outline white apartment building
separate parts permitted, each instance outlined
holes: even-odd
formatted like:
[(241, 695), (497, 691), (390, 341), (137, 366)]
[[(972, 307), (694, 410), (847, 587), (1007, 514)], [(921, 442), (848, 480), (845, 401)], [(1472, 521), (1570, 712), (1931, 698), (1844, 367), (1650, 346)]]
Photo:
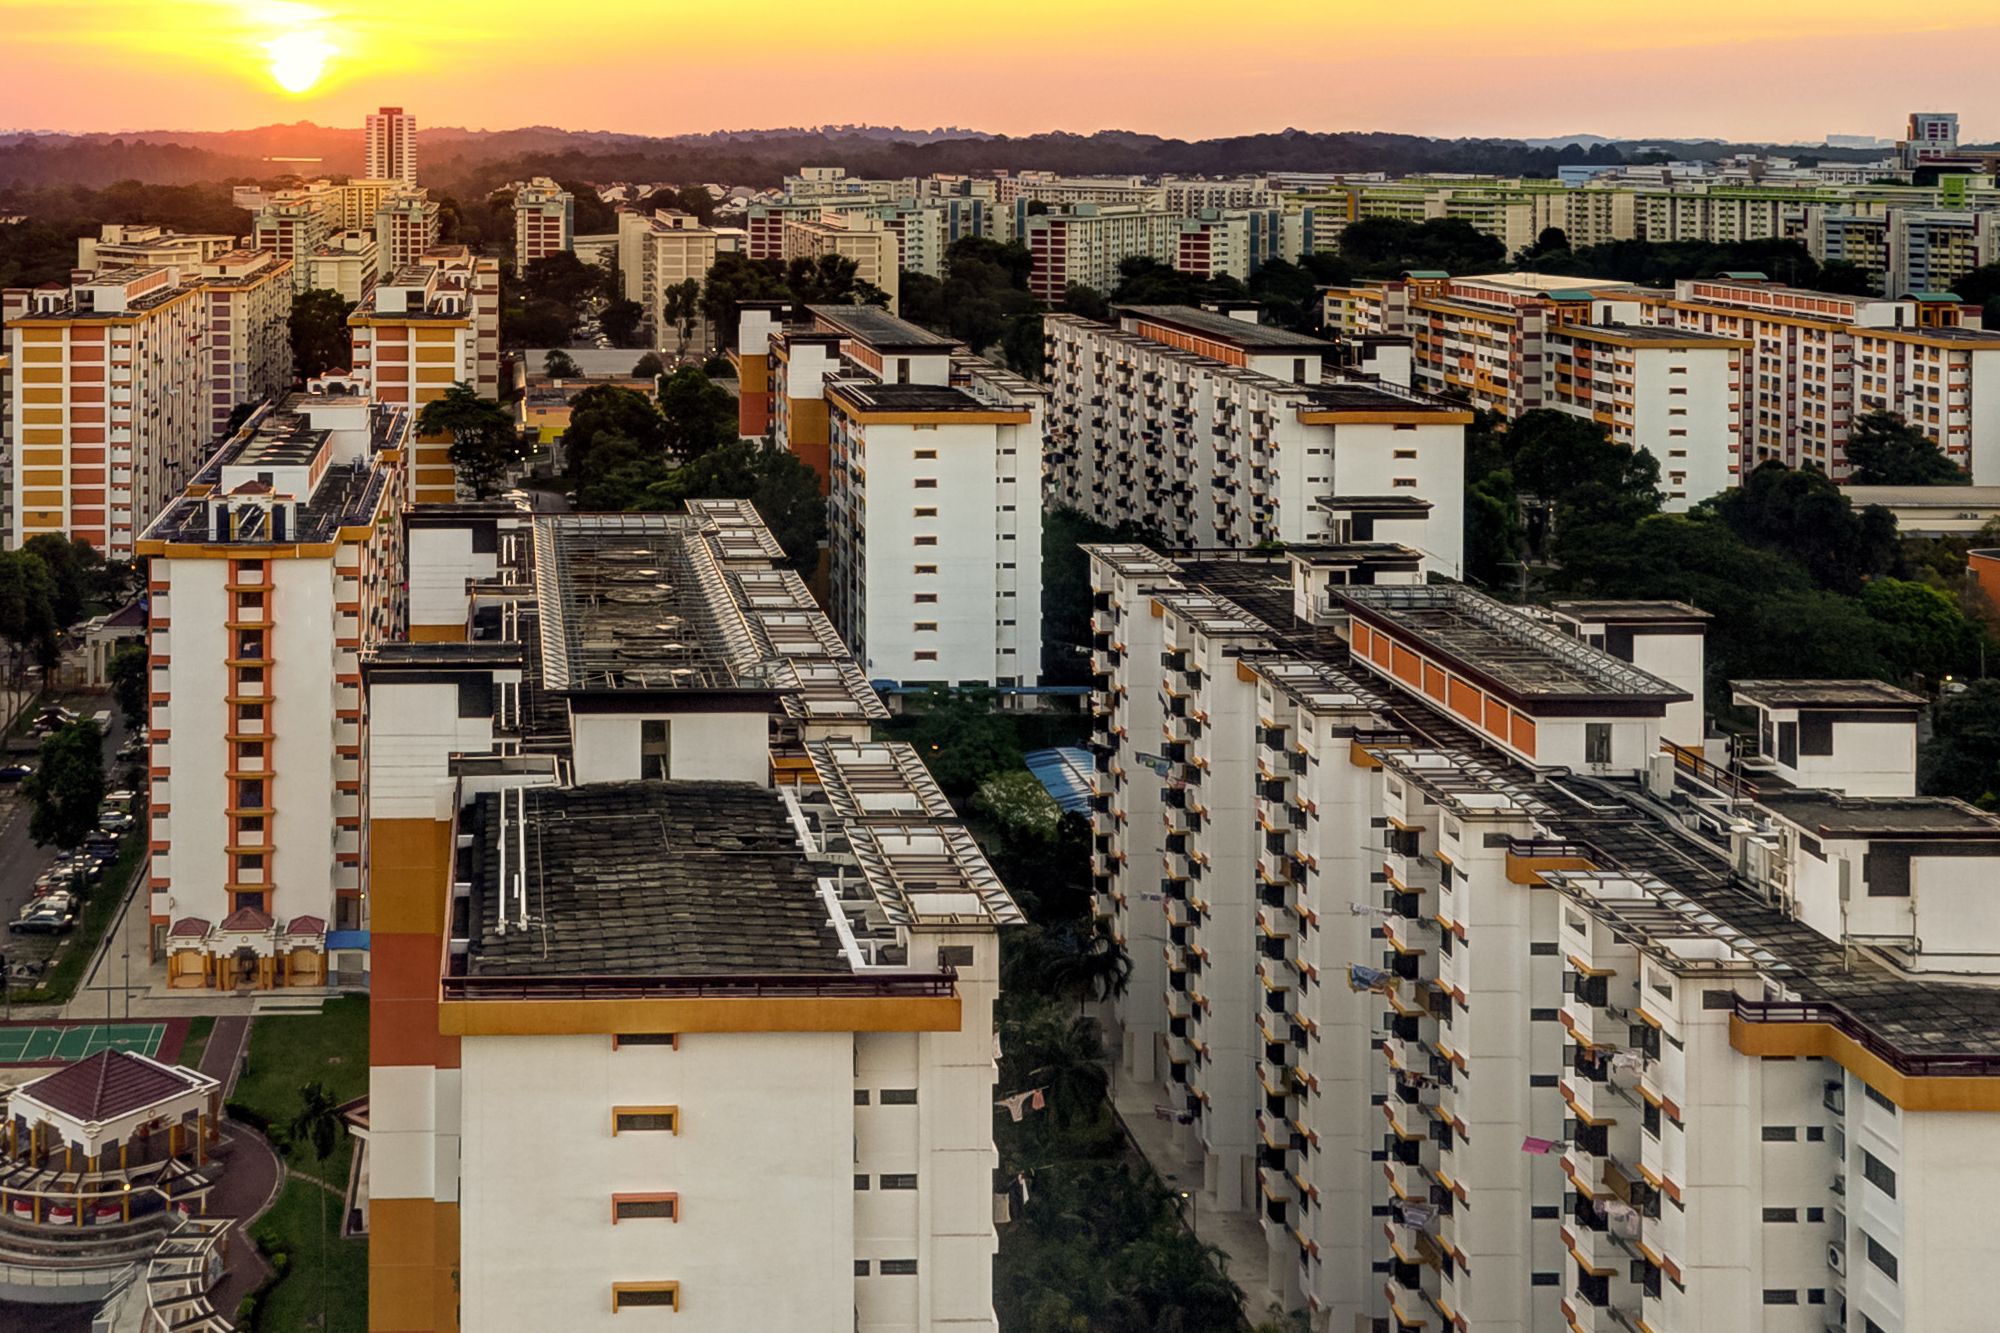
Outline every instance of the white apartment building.
[(312, 272), (307, 260), (341, 228), (330, 222), (325, 200), (307, 190), (282, 191), (269, 199), (253, 218), (252, 237), (255, 248), (273, 253), (280, 259), (291, 263), (295, 283), (299, 291), (309, 290)]
[(381, 275), (379, 243), (372, 232), (355, 229), (338, 232), (314, 249), (306, 260), (308, 289), (336, 291), (344, 300), (360, 305), (368, 302)]
[(1283, 195), (1263, 177), (1244, 177), (1224, 179), (1203, 179), (1170, 176), (1161, 178), (1162, 206), (1165, 211), (1181, 215), (1191, 215), (1206, 209), (1229, 210), (1274, 208), (1283, 205)]
[(425, 253), (438, 245), (441, 234), (440, 206), (422, 190), (396, 192), (384, 200), (374, 215), (378, 259), (384, 278), (410, 265), (420, 262)]
[[(498, 345), (499, 295), (497, 260), (473, 256), (465, 247), (436, 247), (374, 288), (370, 303), (351, 313), (354, 377), (379, 403), (420, 413), (423, 404), (443, 396), (455, 382), (469, 382), (482, 397), (499, 397)], [(411, 449), (412, 500), (421, 503), (448, 503), (458, 498), (455, 470), (449, 460), (450, 437), (419, 435)]]
[(1761, 724), (1734, 762), (1700, 735), (1702, 615), (1671, 603), (1581, 603), (1523, 612), (1458, 588), (1413, 586), (1377, 552), (1167, 558), (1132, 546), (1090, 548), (1096, 599), (1098, 904), (1137, 956), (1163, 933), (1164, 986), (1142, 961), (1116, 1011), (1125, 1070), (1189, 1117), (1170, 1171), (1201, 1170), (1204, 1208), (1242, 1206), (1260, 1216), (1271, 1251), (1269, 1295), (1328, 1331), (1375, 1319), (1395, 1328), (1653, 1330), (1973, 1329), (1984, 1319), (1963, 1269), (2000, 1256), (1986, 1234), (1944, 1225), (1975, 1207), (2000, 1125), (2000, 923), (1976, 887), (2000, 869), (2000, 820), (1954, 801), (1913, 796), (1917, 697), (1871, 682), (1741, 682), (1735, 697)]
[(1327, 323), (1344, 331), (1349, 359), (1380, 358), (1385, 341), (1408, 346), (1409, 372), (1384, 365), (1384, 377), (1511, 417), (1544, 407), (1594, 421), (1616, 442), (1651, 453), (1660, 466), (1660, 487), (1668, 510), (1680, 511), (1736, 484), (1741, 470), (1742, 379), (1749, 340), (1693, 328), (1664, 328), (1648, 322), (1645, 293), (1622, 283), (1517, 272), (1455, 279), (1437, 272), (1413, 272), (1400, 279), (1324, 291)]
[(550, 177), (531, 178), (514, 196), (515, 254), (517, 268), (523, 270), (534, 261), (552, 254), (572, 250), (574, 245), (574, 198)]
[(170, 267), (104, 270), (80, 276), (70, 285), (8, 290), (0, 300), (13, 385), (11, 539), (16, 545), (42, 533), (61, 533), (88, 542), (109, 559), (131, 559), (138, 534), (193, 475), (211, 444), (207, 308), (199, 279)]
[(893, 314), (898, 308), (900, 235), (880, 219), (851, 217), (825, 212), (816, 217), (786, 216), (782, 224), (780, 259), (788, 264), (799, 259), (816, 262), (831, 255), (854, 261), (856, 282), (869, 283), (887, 296), (886, 308)]
[(942, 277), (946, 249), (954, 235), (947, 201), (906, 197), (900, 199), (856, 202), (836, 201), (826, 204), (827, 213), (844, 218), (855, 218), (867, 222), (878, 222), (896, 237), (898, 269), (937, 277)]
[[(757, 381), (768, 378), (775, 407), (769, 423), (774, 438), (816, 470), (829, 497), (829, 607), (831, 620), (871, 680), (1010, 686), (1035, 685), (1041, 674), (1041, 521), (1044, 394), (1038, 386), (967, 353), (960, 344), (868, 306), (810, 306), (808, 324), (779, 332), (771, 310), (746, 310), (738, 348), (767, 369), (743, 378), (744, 397), (763, 396)], [(763, 408), (746, 402), (746, 418)]]
[(235, 406), (262, 402), (287, 390), (293, 380), (288, 318), (295, 289), (290, 263), (262, 250), (231, 249), (198, 266), (207, 318), (207, 439), (221, 440)]
[(1646, 322), (1744, 340), (1752, 345), (1744, 363), (1743, 446), (1745, 468), (1773, 458), (1790, 466), (1815, 465), (1838, 480), (1847, 474), (1844, 445), (1855, 418), (1878, 407), (1897, 412), (1929, 436), (1978, 483), (2000, 476), (2000, 332), (1970, 327), (1956, 301), (1939, 298), (1899, 300), (1846, 296), (1792, 288), (1754, 278), (1680, 281), (1671, 297), (1647, 298)]
[(81, 237), (77, 239), (78, 269), (174, 266), (187, 273), (239, 247), (240, 241), (233, 235), (180, 233), (155, 224), (101, 224), (98, 237)]
[(397, 179), (361, 179), (338, 183), (323, 180), (265, 195), (253, 218), (253, 244), (294, 262), (294, 275), (301, 291), (309, 289), (313, 273), (309, 260), (324, 247), (348, 248), (341, 240), (344, 233), (360, 231), (374, 235), (379, 277), (384, 278), (439, 242), (441, 231), (440, 207), (424, 190)]
[(1024, 215), (1016, 234), (1033, 256), (1028, 288), (1038, 298), (1053, 305), (1062, 301), (1070, 285), (1077, 284), (1108, 294), (1119, 284), (1119, 263), (1130, 257), (1145, 257), (1171, 265), (1179, 256), (1181, 220), (1164, 212), (1136, 205), (1104, 205), (1085, 203), (1059, 206), (1041, 214)]
[(1130, 521), (1153, 526), (1178, 546), (1249, 546), (1270, 540), (1297, 544), (1398, 541), (1422, 552), (1426, 570), (1457, 578), (1461, 566), (1464, 429), (1472, 415), (1390, 386), (1328, 377), (1336, 348), (1330, 343), (1228, 315), (1190, 307), (1120, 307), (1115, 328), (1067, 315), (1045, 317), (1050, 497), (1111, 526)]
[[(912, 750), (867, 739), (883, 709), (798, 578), (771, 563), (776, 544), (745, 504), (721, 501), (686, 515), (456, 516), (492, 542), (453, 567), (444, 541), (432, 547), (456, 575), (463, 642), (385, 647), (367, 662), (375, 1031), (368, 1145), (371, 1327), (417, 1330), (522, 1326), (614, 1329), (666, 1314), (688, 1329), (992, 1330), (993, 1004), (998, 988), (998, 930), (1021, 916)], [(471, 585), (481, 561), (498, 562), (500, 578)], [(785, 1281), (770, 1282), (770, 1255), (784, 1255)], [(687, 627), (671, 639), (657, 632), (663, 616)]]
[(330, 952), (359, 957), (340, 932), (362, 930), (362, 654), (406, 631), (402, 527), (412, 420), (409, 408), (379, 406), (344, 381), (319, 382), (250, 418), (141, 537), (137, 554), (150, 557), (149, 866), (150, 954), (167, 962), (169, 986), (225, 989), (328, 985)]
[(641, 303), (655, 348), (679, 351), (684, 328), (689, 351), (704, 352), (714, 347), (717, 334), (698, 313), (692, 320), (670, 318), (665, 308), (667, 291), (690, 281), (703, 288), (719, 254), (741, 248), (741, 234), (724, 229), (702, 227), (693, 215), (663, 208), (648, 215), (633, 209), (618, 211), (618, 266), (626, 298)]
[(417, 180), (416, 118), (399, 107), (383, 107), (365, 117), (365, 175), (372, 180), (396, 180), (414, 186)]
[(1032, 205), (1046, 205), (1053, 209), (1085, 204), (1150, 212), (1166, 212), (1166, 186), (1145, 183), (1139, 176), (1113, 177), (1061, 177), (1049, 172), (1018, 172), (996, 178), (995, 213), (1001, 240), (1026, 240)]

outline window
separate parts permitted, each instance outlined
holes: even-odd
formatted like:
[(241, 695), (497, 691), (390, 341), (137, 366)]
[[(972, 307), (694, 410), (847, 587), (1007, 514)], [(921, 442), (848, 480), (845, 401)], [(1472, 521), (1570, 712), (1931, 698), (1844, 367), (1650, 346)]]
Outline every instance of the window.
[(858, 1259), (854, 1261), (854, 1274), (857, 1276), (869, 1276), (871, 1269), (871, 1265), (869, 1260), (865, 1259)]
[(1863, 1236), (1866, 1252), (1869, 1262), (1893, 1281), (1898, 1279), (1898, 1258), (1873, 1238), (1864, 1232)]
[(933, 518), (938, 515), (938, 509), (934, 506), (928, 506), (924, 507), (918, 507), (913, 510), (913, 516), (919, 518), (931, 517)]
[(626, 1047), (661, 1046), (670, 1047), (677, 1050), (680, 1044), (679, 1034), (671, 1033), (622, 1033), (614, 1035), (614, 1050)]
[(936, 535), (918, 535), (913, 538), (913, 544), (920, 547), (935, 546), (939, 543)]
[(918, 604), (935, 604), (939, 596), (935, 593), (916, 593), (914, 596), (914, 602)]
[(1761, 1138), (1763, 1142), (1797, 1142), (1797, 1126), (1775, 1126), (1767, 1125), (1762, 1127)]
[(1798, 1221), (1798, 1210), (1794, 1208), (1781, 1208), (1767, 1207), (1762, 1209), (1762, 1222), (1767, 1223), (1794, 1223)]
[(1413, 449), (1396, 449), (1391, 452), (1394, 459), (1415, 459), (1417, 456), (1417, 451)]
[(1530, 1211), (1531, 1219), (1540, 1220), (1554, 1220), (1559, 1219), (1561, 1210), (1557, 1205), (1534, 1205)]
[(938, 566), (921, 564), (914, 567), (914, 573), (919, 576), (926, 575), (936, 575), (938, 572)]
[(919, 449), (914, 451), (913, 458), (920, 460), (933, 460), (937, 458), (938, 454), (936, 449)]
[(1799, 1303), (1798, 1293), (1797, 1289), (1763, 1289), (1763, 1304), (1768, 1305), (1795, 1305)]
[(879, 1187), (884, 1190), (914, 1190), (918, 1187), (916, 1174), (905, 1173), (880, 1174), (878, 1181)]
[(936, 489), (938, 485), (937, 478), (916, 478), (913, 484), (916, 489)]
[(870, 1177), (865, 1174), (855, 1174), (853, 1177), (854, 1188), (858, 1191), (867, 1191), (870, 1187)]
[(1891, 1199), (1896, 1198), (1896, 1172), (1866, 1149), (1862, 1149), (1862, 1173), (1865, 1179)]
[(913, 661), (924, 662), (935, 662), (939, 660), (937, 650), (921, 650), (912, 653)]
[(1872, 1086), (1864, 1084), (1863, 1088), (1865, 1096), (1870, 1101), (1893, 1114), (1897, 1111), (1896, 1104), (1884, 1094), (1880, 1092)]
[(917, 1090), (913, 1088), (891, 1088), (882, 1090), (880, 1099), (882, 1105), (915, 1105), (917, 1101)]
[(913, 632), (936, 632), (938, 629), (938, 622), (923, 622), (913, 622)]
[(677, 1106), (625, 1106), (614, 1108), (613, 1133), (654, 1132), (679, 1134)]
[(858, 1088), (853, 1092), (853, 1104), (857, 1106), (865, 1106), (870, 1104), (871, 1098), (869, 1090)]
[(878, 1268), (879, 1274), (885, 1276), (902, 1276), (915, 1275), (917, 1271), (917, 1260), (913, 1259), (884, 1259), (879, 1261)]
[(616, 1313), (627, 1308), (660, 1307), (679, 1310), (678, 1282), (654, 1282), (650, 1283), (618, 1283), (613, 1285), (613, 1308)]
[(1397, 488), (1415, 488), (1418, 483), (1417, 479), (1413, 477), (1398, 477), (1392, 479), (1392, 487)]
[(1662, 1112), (1661, 1108), (1649, 1101), (1645, 1101), (1642, 1108), (1642, 1126), (1646, 1134), (1655, 1139), (1659, 1139), (1661, 1132)]
[(613, 1225), (622, 1221), (648, 1219), (679, 1221), (677, 1193), (629, 1193), (613, 1195)]
[(1561, 1273), (1554, 1271), (1534, 1271), (1531, 1275), (1531, 1286), (1559, 1286), (1561, 1282)]
[(1553, 1074), (1534, 1074), (1530, 1076), (1529, 1083), (1531, 1088), (1555, 1088), (1559, 1084), (1558, 1076)]
[(666, 779), (671, 776), (670, 750), (670, 725), (666, 719), (646, 719), (641, 722), (641, 777)]
[(1824, 1142), (1824, 1126), (1807, 1126), (1805, 1130), (1805, 1141), (1810, 1142)]
[(1810, 1207), (1805, 1210), (1805, 1220), (1809, 1223), (1819, 1223), (1824, 1221), (1824, 1207)]
[(1610, 723), (1585, 723), (1585, 761), (1589, 764), (1609, 764), (1612, 760), (1612, 727)]
[(974, 966), (974, 946), (966, 945), (939, 946), (937, 957), (937, 964), (940, 969), (964, 969)]

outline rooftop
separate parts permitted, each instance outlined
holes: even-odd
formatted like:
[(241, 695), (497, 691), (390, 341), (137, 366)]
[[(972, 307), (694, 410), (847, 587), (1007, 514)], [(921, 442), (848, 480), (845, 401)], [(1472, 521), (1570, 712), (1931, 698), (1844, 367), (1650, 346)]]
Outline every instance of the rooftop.
[(865, 411), (892, 412), (973, 412), (994, 410), (995, 405), (981, 400), (961, 389), (944, 385), (896, 384), (859, 379), (842, 379), (829, 382), (828, 389)]
[(1713, 618), (1710, 614), (1686, 603), (1669, 600), (1607, 599), (1575, 599), (1552, 603), (1550, 609), (1560, 615), (1581, 621), (1623, 624), (1705, 622)]
[(1963, 802), (1943, 797), (1856, 797), (1816, 790), (1790, 788), (1760, 792), (1758, 803), (1803, 828), (1831, 837), (1907, 837), (1931, 839), (2000, 839), (2000, 819)]
[(1924, 706), (1926, 700), (1921, 696), (1875, 680), (1750, 680), (1733, 682), (1733, 691), (1738, 697), (1767, 708), (1915, 709)]
[(1275, 327), (1238, 319), (1197, 307), (1178, 305), (1114, 305), (1111, 310), (1116, 315), (1165, 325), (1255, 354), (1288, 351), (1305, 351), (1320, 355), (1332, 351), (1332, 345), (1322, 340)]
[(805, 308), (819, 323), (879, 350), (918, 350), (940, 352), (959, 346), (958, 340), (932, 332), (877, 307), (865, 305), (810, 305)]
[(16, 1093), (84, 1124), (102, 1122), (141, 1111), (187, 1093), (214, 1086), (214, 1080), (195, 1071), (167, 1065), (132, 1052), (110, 1048), (18, 1087)]
[[(479, 794), (467, 819), (473, 843), (460, 877), (471, 885), (470, 945), (465, 969), (469, 976), (683, 976), (740, 973), (837, 973), (849, 970), (797, 831), (778, 792), (747, 784), (716, 782), (622, 782), (527, 790), (525, 829), (494, 793)], [(517, 838), (529, 851), (524, 883), (526, 926), (501, 922), (500, 845), (503, 823), (511, 857)]]
[(1666, 704), (1690, 699), (1689, 693), (1485, 596), (1458, 586), (1336, 587), (1333, 594), (1356, 615), (1490, 683), (1495, 689), (1520, 699), (1545, 702), (1644, 699)]
[(1461, 410), (1449, 405), (1397, 392), (1377, 385), (1353, 381), (1324, 381), (1304, 387), (1304, 392), (1312, 405), (1307, 410), (1423, 412), (1445, 413)]

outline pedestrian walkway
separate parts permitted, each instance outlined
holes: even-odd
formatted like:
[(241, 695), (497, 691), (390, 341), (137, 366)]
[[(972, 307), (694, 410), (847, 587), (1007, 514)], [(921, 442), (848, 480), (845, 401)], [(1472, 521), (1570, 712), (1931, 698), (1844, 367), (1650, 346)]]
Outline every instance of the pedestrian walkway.
[(1223, 1210), (1203, 1188), (1201, 1165), (1185, 1161), (1175, 1143), (1175, 1123), (1155, 1117), (1156, 1089), (1149, 1085), (1134, 1086), (1122, 1078), (1115, 1088), (1114, 1107), (1135, 1144), (1169, 1189), (1184, 1196), (1185, 1213), (1197, 1238), (1222, 1250), (1228, 1256), (1228, 1276), (1244, 1291), (1246, 1316), (1254, 1323), (1266, 1315), (1273, 1296), (1269, 1288), (1269, 1250), (1257, 1214), (1248, 1210)]

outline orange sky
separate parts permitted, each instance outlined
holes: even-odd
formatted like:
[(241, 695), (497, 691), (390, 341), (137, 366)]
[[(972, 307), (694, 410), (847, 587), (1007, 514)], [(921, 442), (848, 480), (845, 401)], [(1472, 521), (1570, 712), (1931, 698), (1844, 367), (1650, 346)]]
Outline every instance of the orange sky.
[(2000, 140), (2000, 16), (1979, 4), (1916, 12), (1875, 0), (1682, 0), (1640, 7), (1585, 0), (1436, 0), (1416, 6), (1357, 0), (1270, 0), (1242, 11), (1256, 26), (1219, 22), (1213, 0), (1018, 0), (969, 9), (926, 0), (879, 0), (868, 6), (771, 0), (757, 6), (698, 0), (602, 0), (572, 9), (533, 0), (1, 0), (0, 128), (231, 128), (298, 119), (350, 125), (379, 103), (406, 105), (424, 124), (500, 128), (529, 124), (656, 133), (845, 122), (964, 126), (1011, 133), (1122, 128), (1194, 138), (1283, 128), (1378, 129), (1444, 135), (1536, 136), (1575, 132), (1812, 141), (1829, 132), (1895, 136), (1908, 109), (1959, 110), (1969, 140)]

